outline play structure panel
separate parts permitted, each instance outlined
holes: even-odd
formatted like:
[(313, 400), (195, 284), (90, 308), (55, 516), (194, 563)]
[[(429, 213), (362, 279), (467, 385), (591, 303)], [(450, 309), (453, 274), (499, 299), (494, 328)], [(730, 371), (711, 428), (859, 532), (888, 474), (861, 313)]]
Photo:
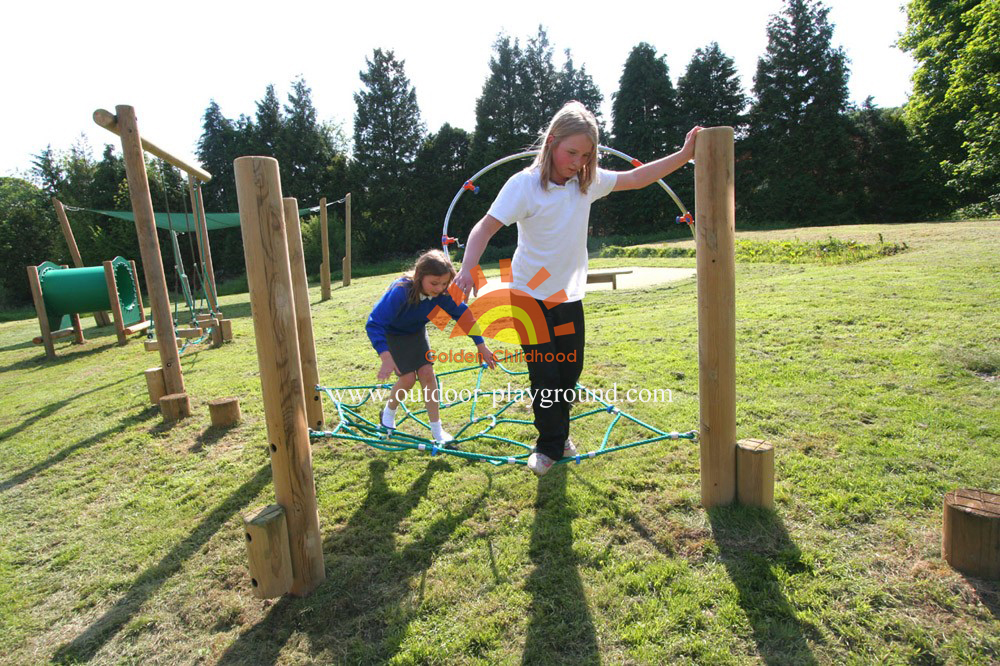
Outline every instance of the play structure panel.
[(143, 330), (150, 324), (145, 316), (134, 263), (120, 256), (100, 266), (69, 268), (49, 262), (27, 267), (29, 280), (42, 334), (33, 341), (45, 345), (47, 357), (55, 358), (53, 339), (75, 335), (78, 344), (84, 341), (78, 314), (111, 310), (119, 344), (127, 343), (127, 336)]

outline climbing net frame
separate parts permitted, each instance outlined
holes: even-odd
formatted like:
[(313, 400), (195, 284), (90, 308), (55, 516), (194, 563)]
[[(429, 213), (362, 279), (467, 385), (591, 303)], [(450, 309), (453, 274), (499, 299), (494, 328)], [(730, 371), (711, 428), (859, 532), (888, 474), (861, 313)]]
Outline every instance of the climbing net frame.
[[(442, 249), (450, 259), (449, 245), (455, 245), (461, 248), (465, 247), (456, 239), (447, 235), (452, 214), (459, 200), (466, 191), (471, 191), (476, 195), (480, 189), (475, 183), (485, 174), (502, 165), (519, 159), (532, 158), (540, 153), (540, 149), (533, 149), (506, 156), (493, 162), (477, 172), (461, 186), (453, 198), (445, 215), (441, 237)], [(662, 179), (658, 179), (657, 183), (677, 206), (680, 211), (680, 215), (676, 217), (676, 223), (686, 223), (694, 236), (695, 233), (695, 222), (692, 215), (677, 195)], [(598, 145), (599, 153), (609, 154), (630, 163), (634, 168), (644, 165), (641, 161), (621, 151), (602, 145)]]
[[(363, 443), (378, 450), (392, 452), (415, 450), (435, 456), (441, 454), (469, 460), (486, 462), (496, 465), (526, 465), (534, 446), (492, 432), (500, 424), (510, 424), (533, 427), (533, 421), (503, 415), (524, 397), (524, 391), (509, 392), (507, 402), (493, 413), (477, 415), (478, 399), (485, 395), (495, 395), (495, 391), (482, 391), (482, 381), (488, 366), (481, 364), (438, 373), (438, 379), (451, 375), (478, 371), (474, 389), (468, 391), (469, 396), (449, 402), (442, 402), (441, 409), (448, 409), (471, 403), (468, 421), (457, 431), (453, 440), (446, 445), (427, 437), (401, 432), (398, 427), (410, 420), (429, 432), (430, 427), (421, 417), (427, 409), (412, 411), (401, 401), (405, 414), (395, 429), (389, 429), (361, 415), (358, 410), (375, 397), (377, 391), (391, 388), (391, 384), (333, 387), (316, 386), (316, 391), (322, 391), (335, 405), (339, 423), (330, 431), (310, 430), (310, 438), (314, 440), (329, 438)], [(572, 416), (571, 421), (603, 413), (613, 416), (597, 449), (560, 460), (556, 463), (581, 462), (626, 449), (667, 440), (697, 440), (698, 431), (668, 432), (646, 423), (622, 410), (593, 391), (577, 383), (576, 392), (582, 393), (599, 406)], [(609, 446), (614, 428), (623, 421), (628, 421), (648, 430), (652, 436), (633, 442)], [(523, 451), (515, 455), (505, 456), (462, 450), (464, 443), (485, 440), (509, 445)], [(346, 403), (336, 397), (346, 391), (365, 391), (369, 391), (365, 397), (353, 403)], [(527, 371), (514, 372), (498, 362), (497, 367), (510, 376), (527, 375)]]

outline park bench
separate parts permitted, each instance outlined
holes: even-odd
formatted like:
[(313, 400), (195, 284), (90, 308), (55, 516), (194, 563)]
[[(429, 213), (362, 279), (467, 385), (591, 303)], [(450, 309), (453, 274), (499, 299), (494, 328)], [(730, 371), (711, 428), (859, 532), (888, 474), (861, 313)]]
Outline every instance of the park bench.
[(589, 271), (587, 277), (587, 284), (611, 282), (613, 289), (617, 289), (617, 276), (623, 274), (628, 274), (634, 272), (630, 269), (610, 269), (606, 270)]

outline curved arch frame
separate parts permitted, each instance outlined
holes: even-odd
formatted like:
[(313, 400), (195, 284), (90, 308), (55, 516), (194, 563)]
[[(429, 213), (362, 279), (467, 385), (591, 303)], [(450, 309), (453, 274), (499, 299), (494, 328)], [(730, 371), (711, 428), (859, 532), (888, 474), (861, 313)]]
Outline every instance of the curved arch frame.
[[(476, 173), (462, 185), (450, 203), (444, 221), (441, 238), (443, 252), (450, 258), (448, 229), (452, 213), (457, 203), (466, 190), (472, 190), (477, 193), (479, 188), (474, 185), (476, 181), (491, 170), (509, 162), (538, 155), (538, 148), (509, 155), (493, 162)], [(668, 195), (678, 207), (681, 214), (678, 218), (678, 222), (686, 221), (694, 234), (693, 221), (688, 210), (670, 187), (660, 178), (657, 183)], [(600, 152), (612, 155), (628, 162), (635, 167), (642, 166), (642, 162), (616, 149), (602, 145), (598, 147)], [(464, 247), (454, 239), (451, 239), (460, 247)]]

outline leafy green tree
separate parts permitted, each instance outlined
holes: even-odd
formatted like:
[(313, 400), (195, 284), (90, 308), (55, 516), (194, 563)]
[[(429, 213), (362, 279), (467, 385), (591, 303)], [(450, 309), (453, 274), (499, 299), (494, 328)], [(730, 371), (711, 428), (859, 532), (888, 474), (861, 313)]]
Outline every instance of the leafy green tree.
[(207, 210), (217, 212), (236, 210), (237, 206), (233, 168), (233, 161), (237, 156), (237, 130), (233, 122), (224, 116), (218, 104), (212, 98), (203, 116), (202, 133), (198, 141), (197, 156), (201, 164), (213, 177), (211, 182), (202, 186), (202, 190)]
[(329, 127), (319, 122), (311, 98), (311, 90), (300, 77), (294, 82), (284, 109), (285, 114), (281, 137), (279, 164), (284, 188), (288, 183), (288, 196), (295, 196), (301, 204), (316, 205), (320, 197), (334, 194), (327, 191), (330, 175), (327, 169), (334, 159), (335, 151)]
[(898, 108), (883, 109), (876, 107), (870, 96), (860, 109), (851, 113), (850, 117), (854, 125), (859, 184), (857, 205), (859, 217), (864, 221), (881, 222), (909, 221), (927, 219), (944, 204), (944, 192), (934, 185), (934, 166), (926, 153), (913, 138), (904, 120), (902, 110)]
[(678, 80), (677, 98), (683, 129), (699, 125), (707, 127), (718, 126), (732, 126), (739, 137), (745, 134), (746, 117), (744, 113), (750, 101), (743, 90), (734, 60), (721, 51), (718, 43), (712, 42), (706, 47), (696, 49), (683, 76)]
[(414, 89), (405, 73), (405, 61), (397, 59), (393, 51), (377, 48), (370, 59), (366, 58), (367, 68), (359, 73), (363, 88), (354, 95), (356, 110), (354, 118), (354, 154), (355, 210), (360, 211), (366, 222), (355, 227), (363, 244), (362, 250), (373, 256), (384, 252), (401, 238), (418, 234), (419, 223), (412, 219), (412, 208), (406, 193), (412, 185), (413, 164), (424, 138), (425, 130)]
[(556, 87), (558, 92), (556, 109), (561, 108), (565, 103), (575, 100), (583, 104), (595, 114), (602, 138), (605, 133), (605, 124), (602, 116), (601, 107), (604, 99), (603, 95), (591, 76), (587, 72), (584, 64), (579, 69), (575, 68), (570, 49), (565, 49), (565, 62), (558, 75)]
[(995, 0), (911, 0), (907, 6), (908, 26), (898, 44), (918, 61), (918, 66), (913, 78), (913, 92), (906, 106), (906, 115), (920, 141), (940, 165), (957, 205), (976, 205), (970, 212), (981, 214), (1000, 212), (1000, 55), (1000, 3)]
[[(659, 158), (675, 150), (683, 140), (675, 90), (671, 81), (665, 55), (657, 55), (655, 48), (646, 43), (640, 43), (632, 49), (624, 65), (617, 92), (612, 95), (612, 125), (610, 145), (643, 162)], [(658, 187), (651, 187), (637, 192), (619, 193), (609, 197), (606, 216), (602, 213), (594, 226), (601, 234), (627, 230), (649, 230), (668, 223), (677, 216), (676, 208)], [(608, 168), (621, 169), (621, 163), (616, 160), (608, 163)], [(672, 182), (684, 177), (678, 175), (671, 178)]]
[(846, 115), (848, 71), (844, 51), (831, 45), (834, 26), (828, 20), (829, 9), (812, 0), (786, 0), (783, 11), (769, 20), (767, 53), (759, 59), (754, 84), (755, 101), (751, 109), (746, 176), (738, 181), (737, 201), (743, 202), (745, 214), (755, 220), (780, 220), (802, 224), (819, 224), (851, 221), (855, 218), (854, 199), (856, 189), (850, 123)]
[(31, 302), (25, 267), (49, 260), (64, 262), (68, 259), (68, 251), (58, 236), (58, 230), (49, 200), (48, 192), (20, 178), (0, 177), (0, 263), (7, 268), (0, 276), (0, 307), (21, 306)]

